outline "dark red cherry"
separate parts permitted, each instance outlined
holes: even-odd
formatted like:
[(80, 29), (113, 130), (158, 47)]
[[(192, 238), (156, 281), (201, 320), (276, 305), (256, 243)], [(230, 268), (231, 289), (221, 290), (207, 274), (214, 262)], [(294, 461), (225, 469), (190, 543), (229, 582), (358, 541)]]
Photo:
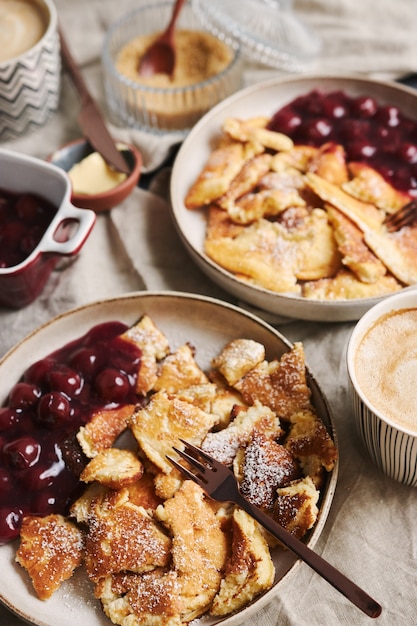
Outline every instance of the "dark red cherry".
[(126, 375), (118, 370), (113, 368), (107, 368), (98, 374), (95, 380), (95, 389), (99, 397), (103, 399), (106, 402), (119, 402), (123, 400), (129, 392), (130, 386), (129, 381)]
[(34, 226), (28, 231), (22, 239), (20, 243), (20, 250), (29, 255), (36, 247), (39, 243), (44, 233), (44, 229), (39, 226)]
[(64, 365), (57, 365), (49, 373), (50, 390), (62, 392), (70, 398), (77, 396), (80, 392), (82, 388), (82, 379), (80, 375), (71, 368)]
[(0, 544), (4, 544), (16, 538), (19, 534), (22, 521), (22, 510), (16, 507), (1, 506), (0, 509)]
[(31, 194), (22, 194), (17, 197), (15, 208), (16, 213), (20, 220), (32, 222), (36, 221), (38, 215), (41, 211), (40, 200)]
[(360, 117), (372, 117), (376, 112), (378, 108), (378, 105), (375, 99), (369, 96), (360, 96), (353, 100), (351, 107), (352, 113)]
[(24, 224), (18, 221), (9, 222), (2, 227), (4, 239), (7, 243), (11, 247), (19, 248), (20, 242), (24, 236), (26, 231), (26, 228)]
[(405, 161), (411, 164), (417, 163), (417, 145), (409, 142), (405, 142), (398, 148), (397, 152), (399, 157)]
[(386, 125), (390, 127), (395, 127), (399, 125), (400, 121), (400, 112), (397, 106), (386, 105), (388, 106), (381, 106), (378, 110), (375, 115), (375, 119), (381, 124)]
[(332, 119), (336, 119), (344, 117), (349, 113), (349, 109), (347, 100), (342, 93), (335, 93), (328, 96), (330, 97), (323, 99), (323, 112), (324, 116)]
[(342, 120), (341, 120), (339, 129), (341, 140), (345, 143), (349, 141), (366, 139), (370, 134), (371, 126), (368, 120), (362, 119), (347, 118)]
[(289, 108), (285, 108), (274, 115), (268, 127), (269, 129), (274, 130), (285, 134), (291, 137), (296, 130), (298, 129), (302, 122), (300, 115), (296, 112)]
[(13, 480), (11, 474), (4, 468), (0, 468), (0, 499), (11, 492), (13, 488)]
[(39, 422), (43, 425), (52, 428), (61, 425), (69, 419), (71, 414), (71, 407), (68, 398), (60, 392), (54, 391), (55, 392), (50, 392), (44, 395), (39, 402), (37, 414)]
[(9, 406), (14, 409), (21, 408), (27, 408), (36, 404), (41, 396), (41, 389), (36, 385), (30, 383), (20, 382), (13, 387), (10, 393), (9, 398)]
[(21, 475), (21, 480), (25, 487), (31, 491), (43, 490), (51, 486), (54, 482), (55, 473), (51, 467), (43, 463), (39, 463)]
[(16, 425), (19, 421), (21, 412), (19, 410), (15, 410), (8, 407), (0, 408), (0, 432), (10, 429), (12, 426)]
[(318, 144), (322, 143), (324, 139), (329, 138), (333, 128), (331, 123), (327, 119), (323, 118), (316, 118), (318, 119), (313, 119), (303, 124), (305, 135), (308, 141), (311, 141)]
[(57, 499), (55, 495), (49, 490), (37, 492), (36, 495), (32, 498), (31, 505), (31, 514), (36, 515), (45, 516), (55, 511), (57, 504)]
[(346, 149), (349, 161), (358, 161), (365, 160), (371, 157), (375, 154), (377, 150), (376, 146), (364, 139), (365, 140), (359, 140), (347, 143)]
[(69, 360), (70, 366), (76, 371), (82, 374), (83, 378), (90, 379), (98, 370), (100, 361), (98, 351), (91, 348), (85, 347), (81, 347), (72, 354)]
[(40, 445), (36, 440), (29, 436), (25, 436), (15, 439), (5, 444), (3, 448), (3, 455), (8, 461), (11, 467), (18, 469), (26, 469), (31, 467), (36, 464), (39, 458), (41, 449)]
[(24, 374), (23, 379), (26, 382), (31, 383), (37, 385), (43, 389), (48, 382), (49, 378), (49, 374), (52, 369), (55, 365), (55, 360), (51, 358), (47, 358), (38, 361), (34, 363), (28, 368)]

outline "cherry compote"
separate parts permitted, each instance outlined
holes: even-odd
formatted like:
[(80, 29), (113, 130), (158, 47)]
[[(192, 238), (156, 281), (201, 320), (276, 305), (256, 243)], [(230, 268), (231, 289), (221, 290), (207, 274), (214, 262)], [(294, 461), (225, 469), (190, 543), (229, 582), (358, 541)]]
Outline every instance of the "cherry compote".
[(417, 197), (417, 123), (408, 118), (395, 106), (379, 104), (373, 97), (366, 95), (352, 97), (341, 91), (323, 92), (319, 90), (313, 90), (307, 94), (298, 97), (275, 113), (268, 126), (271, 130), (281, 132), (291, 137), (296, 145), (310, 145), (318, 147), (328, 142), (338, 143), (344, 147), (348, 162), (364, 162), (376, 169), (393, 187), (408, 194), (412, 198)]
[(141, 399), (135, 393), (137, 376), (141, 359), (141, 351), (135, 346), (119, 336), (128, 328), (123, 323), (114, 321), (95, 326), (82, 337), (70, 343), (27, 368), (22, 377), (10, 391), (6, 406), (0, 408), (0, 545), (18, 536), (23, 515), (46, 515), (50, 513), (66, 513), (70, 504), (80, 493), (79, 473), (72, 471), (77, 465), (76, 459), (68, 458), (68, 451), (73, 454), (75, 435), (81, 426), (87, 423), (95, 411), (115, 408), (128, 404), (139, 404)]
[(36, 248), (56, 213), (57, 209), (50, 202), (34, 193), (15, 193), (0, 188), (0, 268), (12, 267), (24, 261), (29, 255)]

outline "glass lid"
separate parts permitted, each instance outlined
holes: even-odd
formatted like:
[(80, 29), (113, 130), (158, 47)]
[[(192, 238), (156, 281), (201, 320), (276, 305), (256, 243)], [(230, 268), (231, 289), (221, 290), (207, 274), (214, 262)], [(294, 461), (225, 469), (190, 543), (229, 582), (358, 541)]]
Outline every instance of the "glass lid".
[(293, 8), (292, 0), (192, 0), (193, 9), (206, 28), (219, 37), (226, 37), (239, 43), (245, 56), (252, 60), (258, 61), (272, 67), (297, 72), (309, 69), (321, 50), (321, 42), (318, 36), (307, 28), (299, 18)]

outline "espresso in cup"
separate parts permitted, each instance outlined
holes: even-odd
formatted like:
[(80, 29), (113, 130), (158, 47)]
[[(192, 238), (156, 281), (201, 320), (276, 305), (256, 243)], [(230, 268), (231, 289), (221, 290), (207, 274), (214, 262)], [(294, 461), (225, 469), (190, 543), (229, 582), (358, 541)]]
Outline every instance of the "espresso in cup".
[(417, 308), (408, 308), (393, 311), (384, 315), (375, 322), (364, 335), (357, 348), (355, 356), (355, 370), (358, 384), (367, 400), (387, 419), (401, 428), (417, 432)]
[(48, 24), (48, 15), (44, 7), (35, 1), (27, 0), (0, 0), (0, 63), (22, 54), (34, 46), (43, 36), (46, 31)]

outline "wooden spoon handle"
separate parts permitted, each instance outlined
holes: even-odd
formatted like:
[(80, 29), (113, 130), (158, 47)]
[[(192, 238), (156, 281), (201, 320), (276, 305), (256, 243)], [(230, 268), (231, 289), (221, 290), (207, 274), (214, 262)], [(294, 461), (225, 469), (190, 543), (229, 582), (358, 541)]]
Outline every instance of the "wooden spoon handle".
[(174, 8), (172, 14), (171, 19), (168, 25), (164, 34), (169, 38), (172, 38), (177, 20), (181, 10), (185, 1), (186, 0), (176, 0)]

